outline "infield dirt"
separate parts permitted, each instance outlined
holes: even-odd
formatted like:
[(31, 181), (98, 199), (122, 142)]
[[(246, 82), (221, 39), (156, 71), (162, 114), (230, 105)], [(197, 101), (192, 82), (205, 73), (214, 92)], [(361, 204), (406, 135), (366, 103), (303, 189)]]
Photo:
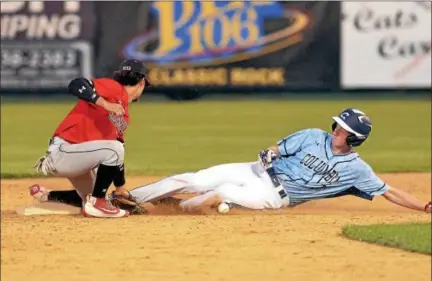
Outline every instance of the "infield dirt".
[[(28, 194), (28, 185), (35, 183), (40, 183), (51, 189), (66, 189), (70, 186), (66, 179), (31, 179), (1, 180), (1, 281), (55, 281), (62, 280), (87, 281), (110, 280), (201, 281), (232, 280), (241, 281), (292, 280), (335, 281), (378, 280), (401, 281), (412, 280), (421, 281), (431, 280), (431, 256), (406, 252), (400, 250), (349, 240), (341, 236), (341, 227), (346, 224), (358, 224), (412, 222), (431, 222), (431, 217), (425, 214), (395, 206), (378, 196), (372, 202), (352, 197), (347, 197), (310, 202), (292, 209), (272, 211), (255, 211), (233, 210), (228, 215), (220, 215), (210, 209), (201, 215), (182, 214), (166, 206), (157, 207), (148, 216), (133, 216), (123, 219), (91, 219), (78, 216), (20, 216), (15, 213), (16, 207), (32, 204), (33, 200)], [(390, 184), (408, 191), (426, 202), (431, 198), (431, 173), (400, 173), (380, 175)], [(128, 188), (157, 180), (155, 177), (129, 177)]]

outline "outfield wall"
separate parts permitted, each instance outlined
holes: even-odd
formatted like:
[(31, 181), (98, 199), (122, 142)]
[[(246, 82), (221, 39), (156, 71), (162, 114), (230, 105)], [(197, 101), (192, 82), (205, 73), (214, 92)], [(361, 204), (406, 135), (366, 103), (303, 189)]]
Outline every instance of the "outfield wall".
[(108, 2), (1, 2), (1, 85), (2, 95), (29, 92), (43, 94), (64, 92), (69, 80), (77, 76), (96, 77), (111, 75), (121, 60), (129, 58), (143, 60), (149, 68), (149, 78), (156, 86), (153, 90), (157, 92), (184, 94), (193, 97), (202, 93), (223, 92), (235, 93), (256, 92), (285, 92), (302, 91), (337, 92), (348, 90), (431, 90), (431, 2), (314, 2), (246, 1)]

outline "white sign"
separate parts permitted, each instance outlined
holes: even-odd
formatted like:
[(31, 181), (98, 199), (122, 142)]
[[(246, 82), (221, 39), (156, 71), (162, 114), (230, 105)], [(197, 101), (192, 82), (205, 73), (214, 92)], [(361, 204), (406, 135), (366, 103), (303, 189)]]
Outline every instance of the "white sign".
[(342, 87), (347, 89), (360, 88), (431, 88), (431, 2), (364, 2), (342, 2), (341, 46), (341, 75)]

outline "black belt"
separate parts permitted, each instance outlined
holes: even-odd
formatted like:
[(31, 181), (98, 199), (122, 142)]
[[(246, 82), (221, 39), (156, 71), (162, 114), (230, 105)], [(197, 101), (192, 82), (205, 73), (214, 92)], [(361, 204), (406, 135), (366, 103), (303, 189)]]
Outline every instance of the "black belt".
[(280, 197), (284, 202), (287, 205), (289, 205), (289, 199), (288, 195), (281, 184), (280, 183), (279, 179), (278, 179), (273, 167), (268, 167), (266, 170), (266, 171), (270, 178), (274, 187), (275, 188), (276, 188)]

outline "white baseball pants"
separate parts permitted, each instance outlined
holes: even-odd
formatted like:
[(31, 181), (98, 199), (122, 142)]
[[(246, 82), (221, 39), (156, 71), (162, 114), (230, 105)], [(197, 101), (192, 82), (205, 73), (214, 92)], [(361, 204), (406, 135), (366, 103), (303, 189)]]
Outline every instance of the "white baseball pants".
[(138, 187), (130, 191), (131, 195), (135, 197), (141, 202), (147, 202), (168, 197), (175, 194), (182, 193), (198, 193), (203, 195), (189, 199), (183, 201), (180, 205), (185, 208), (197, 206), (211, 196), (217, 195), (224, 201), (231, 202), (250, 209), (276, 209), (288, 205), (287, 200), (282, 200), (272, 183), (269, 176), (259, 162), (251, 162), (249, 163), (242, 163), (224, 164), (215, 166), (192, 173), (187, 173), (170, 176), (159, 181), (151, 184)]

